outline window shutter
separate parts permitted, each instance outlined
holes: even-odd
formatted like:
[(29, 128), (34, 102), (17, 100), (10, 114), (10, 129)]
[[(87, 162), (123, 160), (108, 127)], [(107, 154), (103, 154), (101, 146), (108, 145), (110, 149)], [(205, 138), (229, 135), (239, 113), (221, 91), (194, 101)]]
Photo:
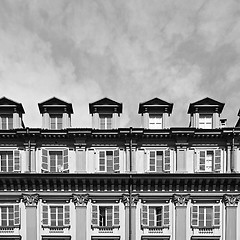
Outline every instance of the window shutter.
[(214, 216), (213, 225), (216, 227), (220, 227), (220, 206), (218, 205), (216, 206), (214, 206)]
[(118, 226), (119, 224), (119, 206), (114, 206), (114, 226)]
[(214, 151), (214, 169), (215, 171), (220, 172), (221, 170), (221, 151), (222, 150), (218, 149)]
[(106, 161), (105, 163), (106, 156), (106, 152), (104, 151), (99, 151), (99, 171), (106, 171)]
[(166, 172), (170, 172), (170, 150), (165, 150), (164, 163), (164, 171)]
[(48, 207), (47, 205), (43, 205), (42, 208), (42, 224), (44, 225), (48, 225), (48, 210), (49, 212)]
[(20, 225), (20, 210), (19, 205), (14, 205), (14, 225)]
[(142, 205), (141, 214), (142, 226), (148, 226), (148, 207), (146, 205)]
[(107, 226), (113, 226), (113, 207), (106, 207), (106, 222), (107, 220), (106, 225)]
[(70, 206), (69, 205), (65, 205), (64, 208), (64, 224), (65, 226), (68, 225), (66, 226), (70, 225)]
[(168, 226), (169, 224), (169, 205), (165, 205), (164, 208), (164, 215), (163, 224), (164, 226)]
[[(163, 168), (162, 165), (163, 167), (163, 152), (161, 151), (157, 151), (156, 154), (156, 171), (158, 172), (162, 172)], [(170, 168), (170, 160), (169, 162), (169, 170)]]
[(14, 154), (13, 152), (14, 156), (14, 171), (20, 171), (20, 151), (18, 150), (14, 150)]
[(94, 226), (98, 226), (98, 206), (94, 205), (92, 205), (92, 225)]
[(114, 150), (114, 171), (119, 171), (119, 150)]
[(63, 150), (63, 170), (64, 172), (68, 171), (68, 149), (64, 149), (66, 150)]
[(42, 171), (47, 172), (49, 171), (49, 167), (48, 164), (49, 166), (48, 159), (48, 151), (46, 149), (42, 149)]
[(205, 171), (205, 165), (206, 151), (200, 151), (199, 164), (199, 170), (201, 171)]
[(156, 152), (154, 151), (149, 151), (149, 171), (153, 172), (154, 171), (155, 173), (156, 169)]
[(192, 206), (191, 217), (191, 223), (192, 227), (196, 227), (200, 224), (198, 224), (199, 216), (199, 210), (198, 206)]

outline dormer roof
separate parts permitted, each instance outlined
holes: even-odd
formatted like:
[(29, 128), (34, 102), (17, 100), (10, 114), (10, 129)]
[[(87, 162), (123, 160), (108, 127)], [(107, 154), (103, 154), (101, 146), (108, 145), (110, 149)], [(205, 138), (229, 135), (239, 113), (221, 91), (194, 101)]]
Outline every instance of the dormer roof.
[(23, 107), (21, 103), (16, 102), (8, 98), (4, 97), (3, 96), (0, 100), (0, 108), (2, 111), (7, 110), (12, 110), (13, 112), (15, 111), (19, 113), (24, 114), (25, 112)]
[(208, 97), (207, 97), (203, 99), (193, 103), (190, 103), (188, 111), (188, 114), (190, 114), (196, 111), (197, 110), (202, 109), (200, 110), (205, 110), (209, 112), (216, 112), (221, 113), (225, 104), (217, 101)]
[(150, 100), (139, 104), (139, 108), (138, 112), (139, 114), (145, 112), (165, 112), (172, 113), (173, 105), (173, 103), (169, 103), (163, 100), (156, 97)]
[(97, 101), (89, 104), (89, 111), (91, 114), (95, 112), (102, 112), (106, 111), (107, 112), (111, 112), (122, 113), (122, 103), (119, 103), (108, 98), (104, 98), (102, 99)]
[(48, 112), (50, 109), (50, 113), (52, 110), (57, 111), (63, 112), (67, 112), (71, 114), (73, 113), (73, 111), (72, 104), (64, 101), (55, 97), (53, 97), (43, 102), (38, 104), (40, 112), (41, 113)]

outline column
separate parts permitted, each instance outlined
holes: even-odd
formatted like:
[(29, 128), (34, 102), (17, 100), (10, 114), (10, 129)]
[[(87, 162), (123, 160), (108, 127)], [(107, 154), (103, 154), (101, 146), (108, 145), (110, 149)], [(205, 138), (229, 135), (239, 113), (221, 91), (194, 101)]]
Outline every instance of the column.
[(63, 129), (71, 127), (69, 126), (68, 115), (66, 107), (64, 110), (63, 117), (63, 127), (62, 125)]
[(226, 164), (226, 172), (229, 173), (231, 172), (231, 146), (227, 146), (226, 149), (226, 161), (227, 159)]
[(31, 146), (31, 161), (30, 159), (31, 163), (31, 172), (36, 172), (36, 147), (35, 146)]
[[(136, 222), (137, 224), (136, 217), (136, 206), (139, 199), (139, 195), (137, 194), (132, 194), (131, 201), (131, 223), (130, 225), (129, 212), (130, 208), (129, 204), (130, 200), (129, 194), (123, 194), (122, 196), (122, 200), (125, 206), (125, 240), (129, 240), (129, 236), (131, 233), (131, 240), (136, 240)], [(131, 225), (131, 229), (129, 229), (130, 227)], [(130, 233), (128, 232), (131, 231)]]
[(175, 239), (178, 240), (186, 240), (187, 238), (187, 227), (186, 223), (187, 215), (187, 204), (190, 198), (190, 194), (184, 195), (178, 195), (174, 194), (173, 197), (173, 201), (175, 205)]
[(92, 114), (92, 128), (95, 129), (99, 129), (100, 128), (99, 125), (99, 114), (95, 112)]
[(86, 172), (86, 149), (85, 145), (79, 145), (75, 147), (76, 155), (76, 172)]
[(72, 201), (74, 202), (76, 210), (76, 240), (86, 240), (87, 238), (87, 220), (86, 222), (87, 216), (87, 204), (89, 199), (89, 195), (87, 194), (80, 195), (74, 194), (72, 196)]
[(45, 112), (43, 114), (43, 122), (42, 126), (43, 124), (43, 129), (50, 129), (50, 120), (49, 113)]
[(149, 113), (148, 112), (144, 112), (143, 115), (143, 128), (148, 129), (149, 129)]
[[(169, 121), (169, 113), (168, 112), (164, 112), (163, 115), (163, 120), (162, 125), (163, 123), (162, 127), (163, 129), (168, 128), (169, 128), (169, 124), (170, 126)], [(164, 110), (167, 111), (167, 110), (168, 109)]]
[(114, 111), (118, 111), (115, 109), (114, 108), (113, 119), (112, 117), (113, 122), (112, 123), (112, 127), (113, 129), (117, 129), (118, 127), (118, 113)]
[(223, 202), (225, 203), (226, 214), (225, 225), (225, 239), (228, 240), (236, 240), (237, 238), (237, 206), (240, 199), (240, 195), (229, 195), (225, 194), (223, 198)]
[(20, 128), (20, 121), (19, 114), (16, 109), (17, 108), (14, 108), (13, 119), (13, 128), (15, 129), (16, 128)]
[(36, 240), (38, 239), (37, 234), (37, 205), (39, 198), (39, 194), (31, 194), (33, 195), (27, 194), (22, 194), (23, 202), (25, 203), (26, 209), (26, 240)]

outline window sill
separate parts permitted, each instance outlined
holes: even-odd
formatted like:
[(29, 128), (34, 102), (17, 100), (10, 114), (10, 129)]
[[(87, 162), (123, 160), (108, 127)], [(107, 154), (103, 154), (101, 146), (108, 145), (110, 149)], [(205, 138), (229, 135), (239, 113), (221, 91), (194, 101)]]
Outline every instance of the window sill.
[(6, 231), (13, 230), (17, 228), (20, 229), (20, 225), (16, 225), (12, 226), (0, 226), (0, 231)]
[(94, 229), (94, 228), (101, 229), (109, 229), (120, 228), (120, 225), (108, 226), (95, 226), (91, 225), (91, 228)]
[(169, 225), (167, 226), (141, 226), (144, 230), (145, 228), (148, 229), (165, 229), (165, 228), (169, 229)]
[(66, 229), (70, 229), (70, 225), (62, 226), (54, 226), (42, 225), (42, 228), (45, 229), (46, 228), (50, 230), (62, 230), (68, 228)]

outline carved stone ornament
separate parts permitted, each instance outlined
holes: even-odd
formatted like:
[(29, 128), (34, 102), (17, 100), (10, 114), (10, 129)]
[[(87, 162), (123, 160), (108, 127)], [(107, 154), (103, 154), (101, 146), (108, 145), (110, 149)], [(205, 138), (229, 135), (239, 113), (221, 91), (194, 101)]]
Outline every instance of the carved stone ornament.
[[(130, 198), (129, 194), (123, 194), (122, 196), (122, 200), (125, 206), (129, 206)], [(131, 206), (136, 206), (137, 203), (139, 199), (139, 194), (134, 194), (130, 197), (132, 197), (131, 202)]]
[(226, 206), (237, 206), (240, 199), (240, 195), (229, 195), (225, 194), (223, 197), (223, 202), (224, 202)]
[(72, 194), (72, 200), (76, 206), (86, 206), (89, 199), (89, 194), (77, 195), (79, 194)]
[(184, 195), (180, 195), (174, 194), (173, 197), (173, 201), (176, 206), (186, 206), (190, 198), (190, 194)]
[(27, 194), (22, 194), (23, 199), (23, 203), (24, 202), (26, 206), (36, 206), (38, 202), (39, 198), (39, 194), (31, 194), (33, 195)]

